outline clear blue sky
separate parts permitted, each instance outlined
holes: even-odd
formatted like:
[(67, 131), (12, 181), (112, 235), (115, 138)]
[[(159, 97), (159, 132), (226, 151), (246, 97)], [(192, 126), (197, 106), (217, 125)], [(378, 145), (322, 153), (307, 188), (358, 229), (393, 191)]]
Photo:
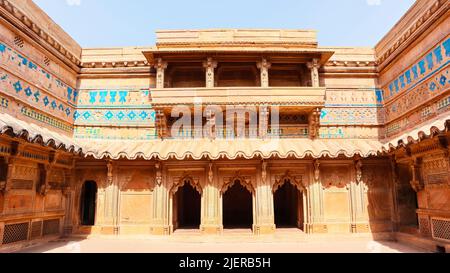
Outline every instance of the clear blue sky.
[(261, 28), (314, 29), (318, 31), (319, 43), (324, 46), (374, 46), (401, 17), (415, 1), (413, 0), (157, 0), (33, 0), (41, 7), (83, 47), (154, 45), (155, 40), (154, 31), (158, 29), (193, 29), (216, 28)]

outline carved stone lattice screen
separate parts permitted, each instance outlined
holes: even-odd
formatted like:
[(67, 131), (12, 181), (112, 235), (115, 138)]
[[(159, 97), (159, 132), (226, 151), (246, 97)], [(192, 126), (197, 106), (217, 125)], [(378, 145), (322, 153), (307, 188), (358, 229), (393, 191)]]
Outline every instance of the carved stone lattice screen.
[(43, 236), (59, 234), (60, 230), (60, 220), (58, 219), (54, 219), (50, 220), (45, 220), (43, 224)]
[(30, 239), (34, 239), (38, 238), (42, 236), (42, 231), (43, 221), (35, 221), (37, 222), (32, 222), (31, 229)]
[(433, 237), (436, 239), (450, 241), (450, 220), (448, 219), (432, 219)]
[(3, 244), (9, 244), (28, 240), (29, 223), (18, 223), (20, 224), (15, 224), (5, 225), (4, 233), (3, 238)]
[(430, 237), (431, 237), (432, 233), (431, 231), (431, 227), (429, 219), (429, 217), (427, 216), (423, 217), (419, 217), (419, 224), (420, 232), (423, 236)]

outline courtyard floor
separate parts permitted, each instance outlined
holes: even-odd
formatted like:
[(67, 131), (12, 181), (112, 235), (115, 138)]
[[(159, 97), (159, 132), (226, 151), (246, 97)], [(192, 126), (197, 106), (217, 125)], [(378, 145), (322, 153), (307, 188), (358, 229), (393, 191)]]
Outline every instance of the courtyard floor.
[(286, 231), (267, 236), (254, 236), (248, 231), (225, 232), (222, 236), (204, 236), (192, 231), (181, 231), (171, 236), (163, 237), (158, 236), (132, 237), (123, 236), (119, 237), (97, 237), (81, 238), (77, 237), (61, 239), (22, 250), (21, 253), (421, 253), (425, 251), (390, 241), (374, 241), (370, 236), (364, 235), (351, 236), (347, 235), (327, 236), (307, 235), (297, 232)]

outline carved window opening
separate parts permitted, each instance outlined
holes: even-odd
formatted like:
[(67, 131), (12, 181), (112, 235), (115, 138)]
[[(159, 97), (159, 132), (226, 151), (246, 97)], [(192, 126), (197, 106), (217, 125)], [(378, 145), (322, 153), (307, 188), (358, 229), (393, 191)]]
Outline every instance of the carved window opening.
[(202, 88), (206, 87), (206, 74), (204, 69), (202, 63), (170, 63), (166, 73), (166, 79), (165, 88)]
[(222, 87), (260, 87), (260, 73), (257, 68), (255, 63), (219, 63), (219, 67), (217, 69), (217, 85), (215, 86)]
[(272, 63), (271, 67), (269, 70), (269, 79), (270, 87), (295, 87), (308, 86), (308, 81), (310, 81), (310, 75), (307, 70), (306, 65), (288, 64), (282, 64)]
[(274, 203), (275, 223), (278, 228), (298, 228), (303, 230), (304, 219), (303, 214), (303, 195), (301, 191), (292, 183), (290, 179), (284, 179), (283, 184), (278, 187), (275, 191), (274, 196)]
[(199, 229), (201, 221), (201, 195), (199, 191), (192, 185), (192, 181), (184, 180), (181, 187), (177, 188), (176, 192), (173, 198), (173, 222), (174, 230), (179, 229)]
[(94, 226), (95, 224), (96, 209), (97, 197), (97, 192), (98, 190), (96, 182), (92, 181), (86, 181), (83, 186), (81, 191), (80, 208), (80, 215), (81, 225), (86, 226)]
[(253, 201), (252, 192), (242, 185), (241, 180), (234, 180), (233, 185), (227, 189), (223, 196), (223, 224), (225, 229), (251, 229), (253, 224)]

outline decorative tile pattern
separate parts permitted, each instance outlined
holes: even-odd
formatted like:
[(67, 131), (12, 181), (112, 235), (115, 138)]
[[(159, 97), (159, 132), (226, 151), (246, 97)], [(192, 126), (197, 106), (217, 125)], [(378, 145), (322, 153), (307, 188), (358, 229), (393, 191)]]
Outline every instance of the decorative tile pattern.
[[(414, 89), (416, 87), (429, 78), (433, 78), (433, 75), (449, 64), (450, 60), (450, 37), (443, 42), (439, 44), (415, 64), (407, 69), (406, 71), (390, 83), (384, 90), (384, 96), (387, 101), (395, 97), (400, 93)], [(433, 91), (434, 87), (438, 85), (437, 81), (430, 84), (430, 90)], [(438, 78), (438, 83), (441, 78)]]
[(139, 125), (154, 126), (155, 120), (155, 113), (153, 110), (143, 109), (132, 109), (128, 110), (124, 109), (118, 110), (115, 109), (111, 110), (104, 110), (96, 109), (94, 110), (80, 110), (76, 111), (75, 116), (75, 125), (87, 125), (89, 124), (106, 125), (122, 126), (129, 125)]
[(49, 73), (47, 70), (36, 64), (25, 56), (5, 44), (0, 42), (0, 66), (17, 75), (22, 78), (26, 78), (32, 84), (52, 94), (61, 101), (73, 106), (76, 104), (78, 96), (78, 91), (74, 88), (65, 83), (60, 79)]
[(384, 100), (383, 95), (383, 91), (380, 89), (363, 89), (345, 90), (341, 90), (329, 89), (326, 93), (326, 107), (383, 107), (383, 102)]
[(383, 112), (376, 108), (326, 108), (322, 110), (321, 117), (321, 125), (353, 125), (357, 124), (362, 125), (378, 125), (383, 123)]
[(31, 106), (63, 120), (72, 124), (73, 120), (74, 106), (62, 101), (57, 97), (30, 84), (0, 68), (0, 92), (27, 103)]
[(378, 139), (380, 131), (379, 128), (370, 127), (354, 126), (335, 126), (327, 127), (329, 126), (320, 128), (320, 133), (319, 131), (320, 138), (325, 139), (353, 139), (357, 138), (368, 139)]
[(419, 85), (417, 85), (415, 89), (408, 92), (398, 99), (386, 104), (386, 118), (388, 122), (399, 117), (403, 115), (407, 112), (431, 100), (435, 97), (439, 96), (448, 91), (450, 86), (450, 69), (447, 68), (433, 75), (434, 76), (428, 78)]
[(124, 128), (102, 127), (93, 127), (77, 126), (75, 129), (75, 139), (97, 139), (120, 140), (154, 140), (158, 138), (155, 128)]

